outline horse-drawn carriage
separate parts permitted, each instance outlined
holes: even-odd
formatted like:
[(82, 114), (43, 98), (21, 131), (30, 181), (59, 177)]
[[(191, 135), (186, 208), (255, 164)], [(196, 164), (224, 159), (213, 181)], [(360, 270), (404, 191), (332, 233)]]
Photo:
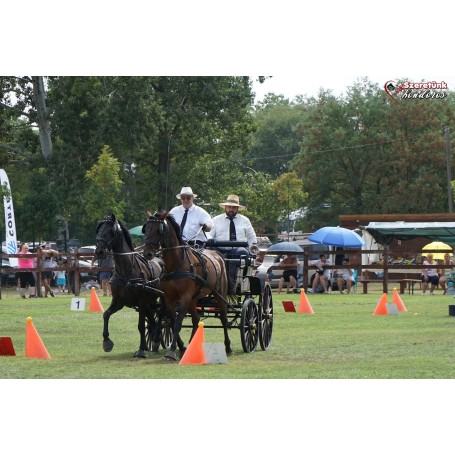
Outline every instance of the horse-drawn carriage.
[[(237, 271), (233, 291), (228, 293), (226, 297), (228, 321), (228, 328), (239, 328), (241, 341), (244, 352), (249, 353), (256, 349), (258, 341), (262, 350), (268, 349), (271, 342), (273, 323), (273, 305), (271, 288), (266, 279), (266, 274), (255, 274), (253, 270), (255, 256), (257, 252), (254, 248), (248, 250), (248, 243), (239, 241), (218, 241), (209, 239), (203, 248), (218, 250), (220, 247), (224, 250), (241, 248), (244, 252), (234, 259), (230, 258), (225, 259), (229, 267), (235, 267)], [(201, 321), (218, 318), (219, 309), (212, 294), (198, 299), (196, 310)], [(204, 323), (205, 328), (218, 328), (220, 325)], [(190, 325), (183, 325), (184, 328)]]
[[(156, 353), (160, 344), (168, 350), (164, 358), (177, 360), (175, 352), (178, 345), (181, 357), (186, 349), (180, 337), (181, 327), (192, 327), (191, 339), (195, 333), (200, 320), (204, 321), (205, 328), (224, 328), (226, 354), (232, 354), (228, 332), (232, 328), (239, 328), (243, 352), (252, 353), (259, 343), (262, 350), (268, 349), (271, 343), (273, 324), (273, 305), (271, 288), (264, 273), (255, 274), (253, 269), (256, 250), (248, 250), (246, 242), (222, 242), (210, 240), (203, 246), (189, 245), (182, 241), (179, 228), (173, 217), (165, 213), (151, 215), (144, 225), (144, 247), (143, 258), (162, 265), (158, 286), (156, 272), (144, 277), (144, 272), (139, 270), (134, 273), (135, 263), (141, 262), (131, 247), (127, 240), (114, 242), (113, 237), (127, 236), (124, 228), (115, 228), (117, 221), (111, 217), (104, 221), (111, 229), (98, 229), (97, 246), (99, 255), (108, 247), (112, 249), (116, 267), (113, 279), (113, 303), (105, 313), (104, 344), (105, 350), (111, 350), (113, 344), (109, 339), (107, 324), (110, 315), (125, 305), (139, 310), (139, 330), (141, 334), (141, 345), (135, 355), (145, 357), (145, 351)], [(127, 288), (142, 296), (144, 304), (139, 306), (134, 303), (113, 304), (118, 293), (125, 300)], [(233, 259), (225, 259), (219, 251), (221, 249), (239, 248), (244, 252)], [(237, 272), (234, 286), (229, 290), (227, 267), (236, 267)], [(193, 324), (187, 325), (182, 322), (190, 316)], [(145, 304), (147, 298), (150, 304)]]

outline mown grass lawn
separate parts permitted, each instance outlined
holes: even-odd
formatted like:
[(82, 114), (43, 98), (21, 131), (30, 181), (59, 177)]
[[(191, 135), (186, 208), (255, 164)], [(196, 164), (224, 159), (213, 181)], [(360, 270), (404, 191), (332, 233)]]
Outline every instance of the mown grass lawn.
[[(58, 295), (53, 299), (20, 300), (15, 292), (0, 299), (0, 336), (12, 338), (17, 356), (0, 356), (0, 378), (13, 379), (117, 379), (360, 379), (410, 379), (455, 378), (455, 318), (448, 315), (448, 305), (455, 303), (452, 297), (439, 295), (423, 297), (419, 294), (401, 296), (408, 311), (391, 316), (374, 316), (373, 312), (382, 293), (339, 295), (307, 295), (315, 314), (285, 313), (282, 304), (282, 300), (293, 300), (298, 308), (300, 294), (284, 294), (278, 295), (274, 292), (274, 322), (272, 343), (268, 351), (257, 350), (249, 355), (242, 351), (239, 329), (231, 329), (230, 336), (234, 352), (227, 364), (186, 366), (165, 362), (162, 358), (134, 359), (133, 354), (138, 347), (137, 312), (126, 307), (111, 318), (110, 333), (115, 345), (112, 352), (106, 354), (102, 348), (102, 313), (70, 311), (71, 295)], [(27, 316), (32, 316), (34, 325), (52, 358), (48, 360), (25, 358), (25, 329)], [(206, 342), (223, 342), (222, 330), (204, 329)], [(105, 310), (109, 304), (108, 298), (99, 297)], [(189, 329), (184, 329), (183, 338), (187, 343), (189, 336)], [(87, 308), (91, 297), (88, 292), (85, 296)], [(389, 303), (393, 297), (389, 292)]]
[[(64, 440), (67, 453), (79, 453), (88, 449), (120, 453), (143, 450), (150, 437), (154, 450), (184, 451), (196, 445), (198, 453), (210, 453), (223, 441), (232, 440), (221, 453), (229, 453), (239, 447), (246, 451), (273, 453), (296, 447), (311, 454), (342, 453), (359, 454), (452, 453), (452, 381), (443, 380), (455, 377), (454, 358), (455, 318), (448, 315), (448, 307), (455, 299), (445, 296), (402, 295), (407, 311), (395, 316), (372, 316), (382, 292), (365, 295), (308, 295), (314, 314), (284, 313), (282, 300), (293, 300), (298, 308), (300, 295), (273, 295), (275, 312), (273, 339), (269, 350), (245, 354), (242, 350), (239, 331), (233, 328), (230, 333), (234, 353), (226, 364), (190, 366), (166, 363), (162, 358), (136, 359), (132, 356), (138, 345), (137, 312), (125, 308), (111, 318), (110, 333), (115, 345), (112, 353), (102, 351), (102, 313), (70, 311), (71, 296), (58, 296), (54, 299), (20, 300), (14, 292), (0, 300), (0, 336), (12, 337), (17, 356), (0, 356), (0, 423), (4, 431), (2, 446), (8, 453), (17, 453), (18, 445), (26, 444), (37, 452), (61, 454)], [(25, 329), (27, 316), (32, 316), (34, 325), (52, 358), (48, 360), (25, 358)], [(222, 342), (222, 330), (204, 329), (207, 342)], [(109, 304), (108, 298), (100, 297), (105, 310)], [(185, 328), (183, 336), (188, 339), (190, 330)], [(89, 304), (88, 291), (84, 296)]]

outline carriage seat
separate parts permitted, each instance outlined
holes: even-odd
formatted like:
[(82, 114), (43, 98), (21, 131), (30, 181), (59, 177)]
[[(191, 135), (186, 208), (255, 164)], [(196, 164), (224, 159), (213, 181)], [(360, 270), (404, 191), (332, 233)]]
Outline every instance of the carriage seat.
[(206, 248), (219, 250), (224, 256), (232, 258), (242, 258), (249, 259), (254, 257), (248, 249), (248, 242), (244, 241), (222, 241), (214, 239), (207, 239), (205, 246)]
[(254, 266), (254, 260), (255, 256), (250, 252), (248, 248), (248, 242), (244, 241), (222, 241), (214, 239), (208, 239), (204, 247), (211, 249), (215, 249), (220, 252), (223, 256), (227, 265), (234, 264), (239, 267)]
[(248, 242), (244, 241), (222, 241), (214, 239), (208, 239), (206, 243), (206, 248), (211, 248), (215, 249), (221, 253), (224, 259), (228, 273), (230, 284), (229, 286), (231, 294), (236, 294), (238, 273), (236, 272), (241, 268), (241, 275), (245, 277), (248, 271), (254, 264), (254, 255), (252, 255), (248, 249)]

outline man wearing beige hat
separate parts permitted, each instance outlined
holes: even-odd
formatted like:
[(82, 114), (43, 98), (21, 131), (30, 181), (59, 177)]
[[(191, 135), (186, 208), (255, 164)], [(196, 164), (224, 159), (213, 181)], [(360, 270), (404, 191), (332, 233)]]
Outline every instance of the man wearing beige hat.
[[(253, 227), (249, 219), (238, 212), (246, 208), (240, 204), (238, 195), (229, 195), (225, 202), (219, 203), (219, 206), (224, 208), (225, 212), (213, 218), (213, 226), (209, 236), (215, 240), (224, 241), (247, 241), (249, 246), (257, 244), (257, 238)], [(230, 281), (230, 293), (235, 293), (236, 276), (239, 265), (236, 260), (243, 255), (249, 256), (248, 252), (245, 248), (239, 247), (232, 248), (218, 248), (225, 255), (228, 260), (228, 269)]]
[(226, 201), (218, 204), (224, 209), (226, 213), (213, 217), (213, 227), (211, 231), (210, 237), (216, 240), (228, 240), (247, 241), (250, 246), (257, 243), (257, 238), (253, 227), (249, 219), (245, 216), (237, 213), (245, 208), (245, 206), (239, 204), (239, 197), (236, 195), (229, 195)]
[(204, 232), (209, 232), (213, 225), (210, 215), (202, 208), (194, 204), (194, 200), (198, 194), (194, 194), (191, 187), (182, 187), (180, 193), (176, 195), (177, 199), (181, 200), (181, 205), (175, 207), (169, 212), (180, 226), (183, 240), (191, 244), (197, 243), (200, 244), (204, 243), (206, 239)]

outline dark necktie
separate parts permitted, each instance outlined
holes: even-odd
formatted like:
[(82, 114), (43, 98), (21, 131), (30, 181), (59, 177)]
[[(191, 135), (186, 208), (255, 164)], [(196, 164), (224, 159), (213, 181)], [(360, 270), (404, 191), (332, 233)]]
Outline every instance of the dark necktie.
[(233, 217), (232, 219), (231, 217), (230, 222), (229, 237), (231, 241), (235, 241), (236, 239), (236, 230)]
[(183, 235), (183, 230), (186, 223), (188, 212), (189, 209), (185, 209), (185, 211), (182, 221), (180, 225), (181, 234)]

